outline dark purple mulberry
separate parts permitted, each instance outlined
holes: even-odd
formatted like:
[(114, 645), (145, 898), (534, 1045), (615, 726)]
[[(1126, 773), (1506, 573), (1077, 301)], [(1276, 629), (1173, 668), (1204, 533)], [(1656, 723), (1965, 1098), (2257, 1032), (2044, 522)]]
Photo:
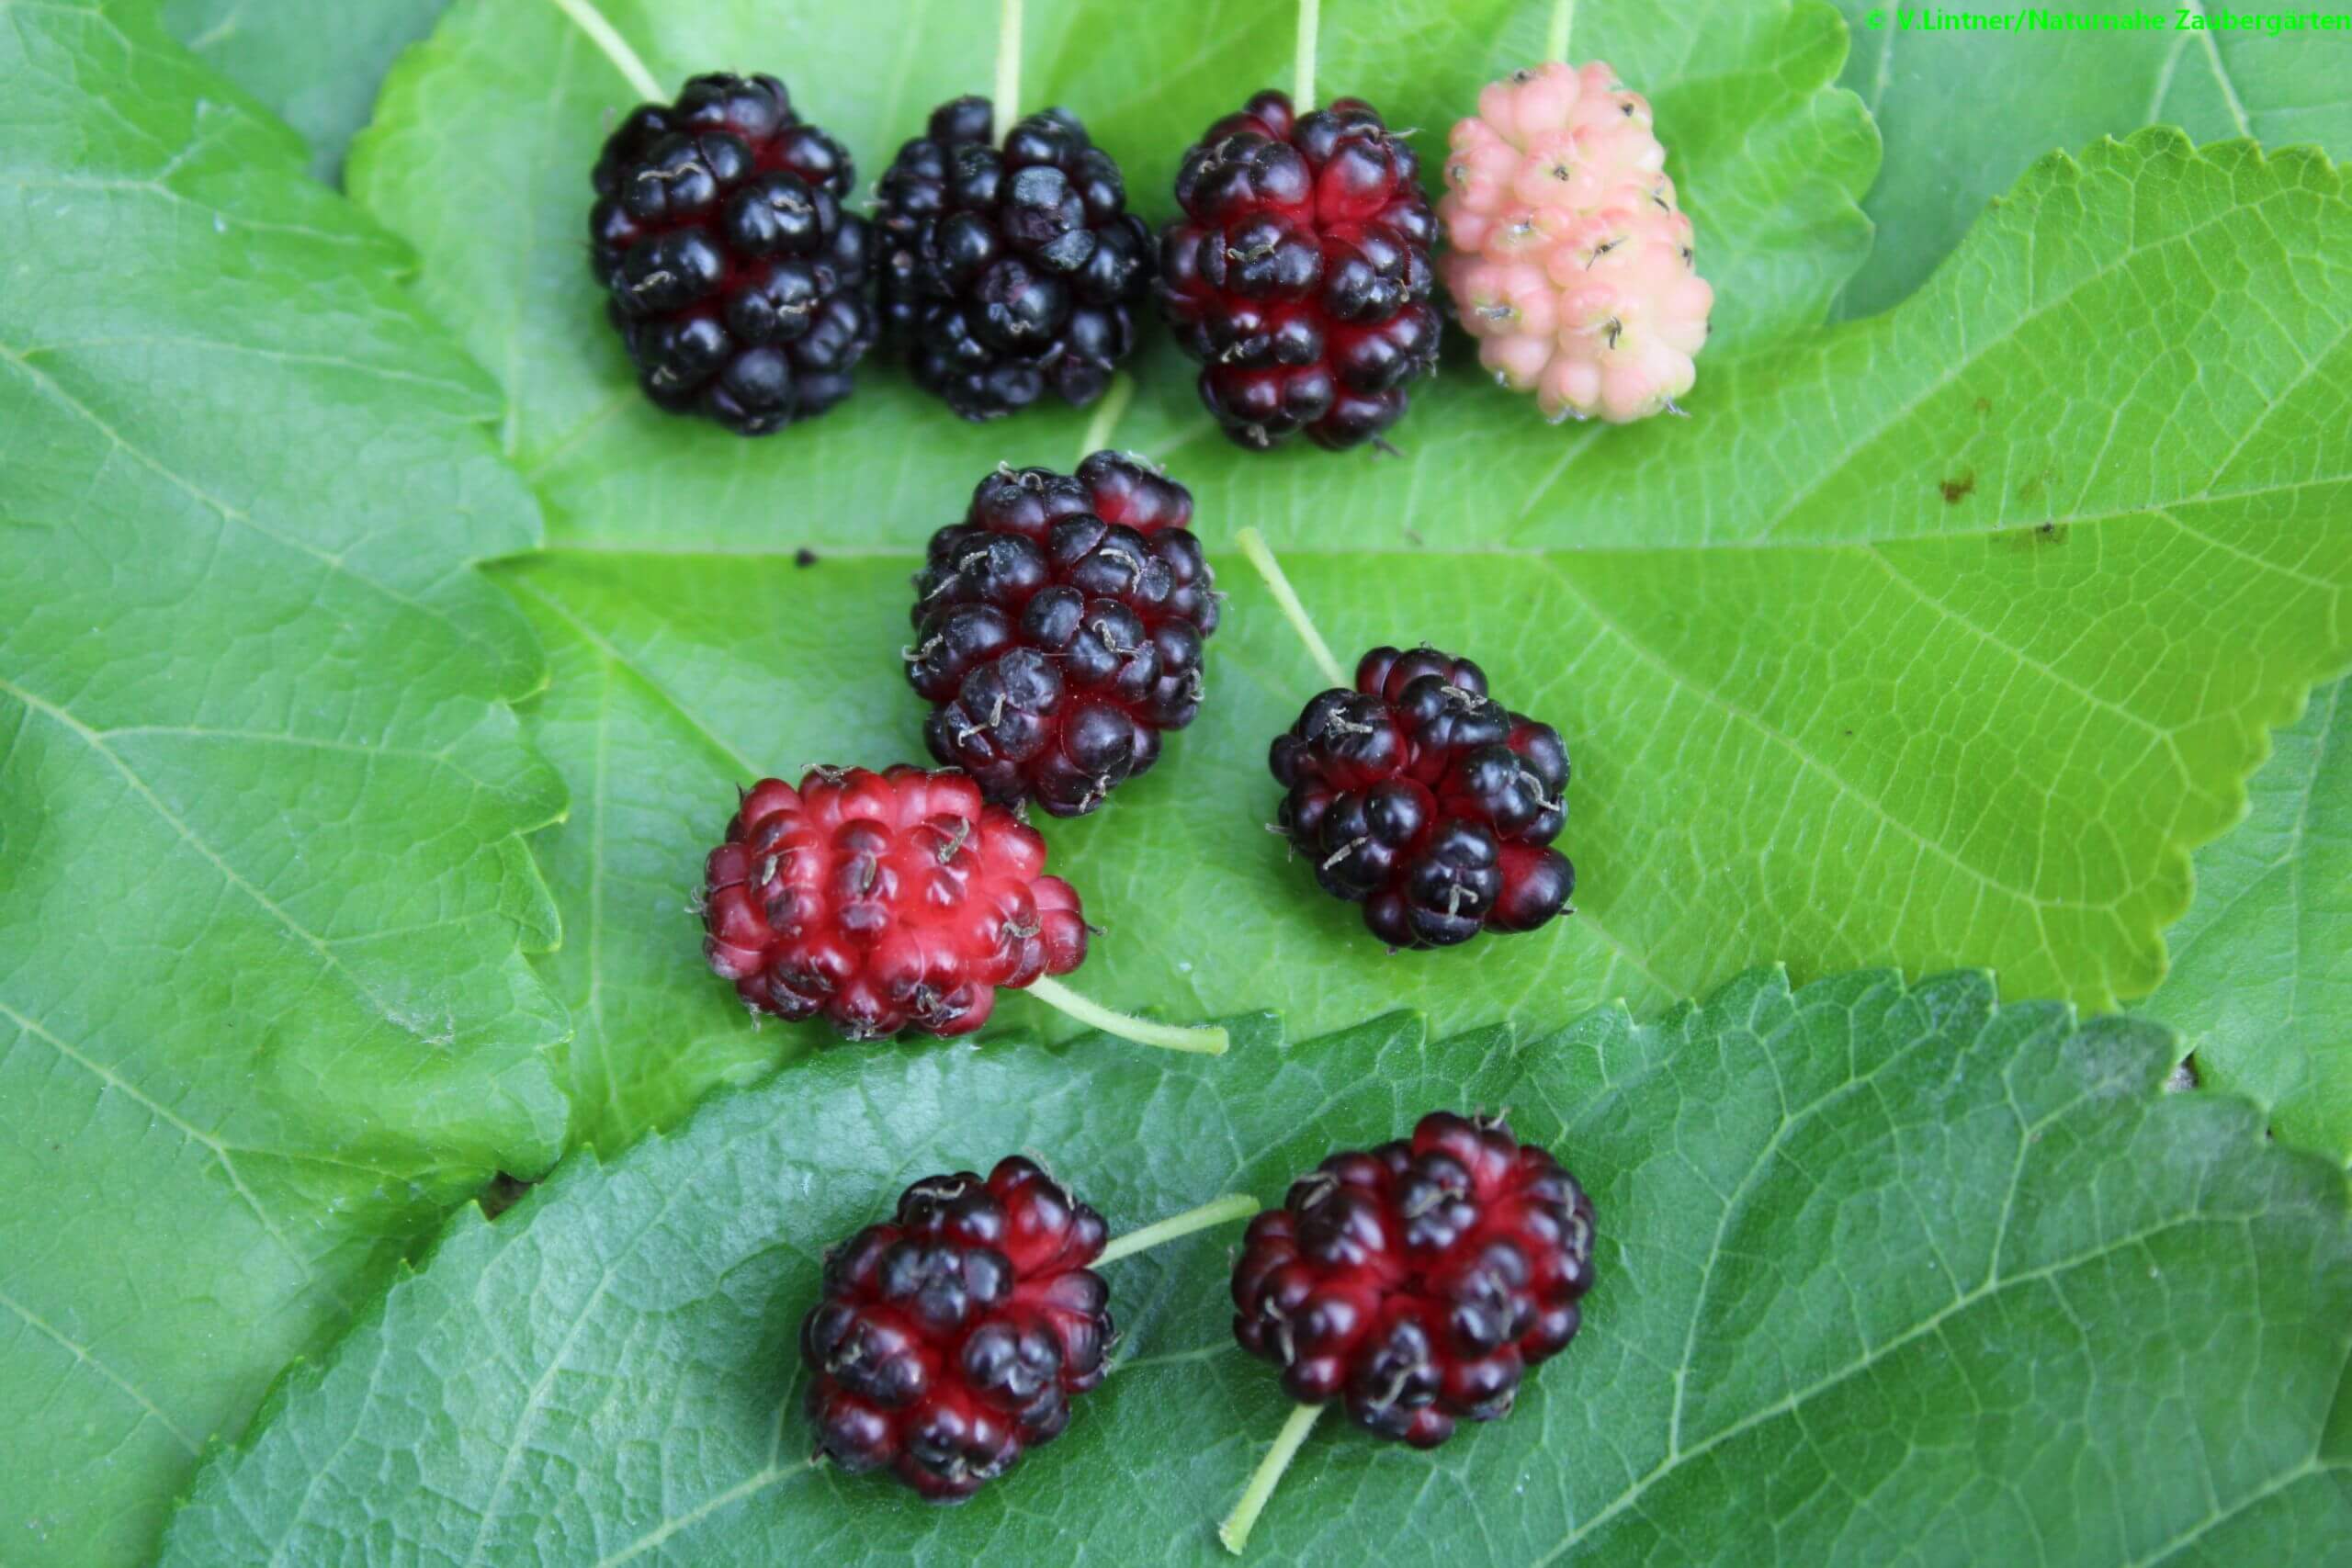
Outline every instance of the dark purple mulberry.
[(924, 1179), (905, 1189), (892, 1221), (869, 1226), (827, 1255), (820, 1300), (801, 1323), (800, 1352), (813, 1378), (807, 1401), (823, 1454), (852, 1472), (885, 1467), (927, 1499), (959, 1503), (1066, 1428), (1073, 1398), (1099, 1385), (1114, 1332), (1105, 1281), (1090, 1268), (1107, 1240), (1103, 1220), (1027, 1158), (1001, 1160), (985, 1180), (969, 1171)]
[(1548, 1151), (1518, 1143), (1505, 1122), (1435, 1111), (1422, 1118), (1409, 1139), (1333, 1156), (1293, 1185), (1283, 1206), (1252, 1220), (1232, 1275), (1236, 1337), (1245, 1349), (1281, 1367), (1283, 1389), (1303, 1404), (1342, 1399), (1352, 1420), (1378, 1435), (1425, 1449), (1444, 1442), (1459, 1419), (1491, 1420), (1509, 1414), (1526, 1370), (1565, 1349), (1581, 1325), (1580, 1299), (1592, 1284), (1593, 1212), (1587, 1195)]
[(1377, 436), (1407, 411), (1408, 380), (1435, 367), (1442, 323), (1431, 303), (1434, 216), (1417, 181), (1418, 158), (1369, 104), (1349, 97), (1299, 117), (1286, 94), (1267, 90), (1211, 127), (1184, 157), (1174, 191), (1185, 215), (1168, 225), (1161, 239), (1161, 302), (1185, 352), (1201, 363), (1199, 395), (1228, 436), (1261, 450), (1301, 431), (1325, 447), (1347, 447)]
[(966, 96), (943, 105), (931, 115), (927, 136), (908, 141), (876, 187), (884, 315), (918, 382), (968, 421), (995, 419), (1027, 407), (1049, 390), (1074, 406), (1094, 401), (1136, 344), (1135, 309), (1148, 294), (1154, 253), (1147, 227), (1127, 211), (1120, 170), (1068, 110), (1049, 109), (1017, 121), (999, 150), (989, 99)]
[(854, 181), (851, 158), (831, 136), (797, 118), (784, 85), (774, 76), (714, 73), (691, 78), (673, 105), (640, 105), (611, 133), (593, 175), (598, 199), (591, 214), (592, 265), (610, 295), (608, 309), (652, 401), (672, 412), (698, 412), (741, 434), (763, 434), (825, 412), (852, 392), (852, 368), (874, 340), (876, 322), (867, 299), (868, 225), (841, 206)]
[(1383, 646), (1363, 656), (1353, 691), (1329, 689), (1311, 700), (1294, 727), (1272, 742), (1269, 764), (1287, 791), (1276, 824), (1331, 895), (1363, 904), (1366, 927), (1392, 947), (1419, 948), (1461, 943), (1484, 930), (1511, 932), (1534, 930), (1560, 913), (1574, 887), (1574, 872), (1566, 857), (1547, 847), (1564, 825), (1568, 758), (1556, 730), (1504, 708), (1487, 696), (1485, 675), (1475, 663), (1425, 648), (1408, 653)]
[(1162, 732), (1189, 725), (1203, 697), (1203, 646), (1218, 623), (1213, 575), (1191, 530), (1190, 492), (1132, 458), (1108, 451), (1088, 457), (1073, 478), (1042, 468), (1000, 469), (977, 486), (966, 521), (933, 535), (925, 569), (917, 576), (908, 679), (935, 707), (924, 729), (933, 757), (973, 774), (991, 801), (1003, 806), (1029, 798), (1058, 817), (1092, 811), (1119, 783), (1147, 771), (1159, 756)]

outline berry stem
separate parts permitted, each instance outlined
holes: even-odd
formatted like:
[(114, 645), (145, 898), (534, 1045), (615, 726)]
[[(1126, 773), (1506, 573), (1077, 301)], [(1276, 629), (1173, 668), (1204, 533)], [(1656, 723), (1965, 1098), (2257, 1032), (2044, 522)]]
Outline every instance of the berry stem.
[(1094, 1261), (1094, 1265), (1107, 1264), (1213, 1225), (1249, 1217), (1258, 1213), (1261, 1205), (1255, 1198), (1247, 1194), (1228, 1194), (1112, 1239)]
[(1113, 432), (1132, 401), (1136, 388), (1134, 378), (1123, 371), (1114, 376), (1085, 430), (1078, 459), (1081, 463), (1088, 457), (1108, 446)]
[(1314, 105), (1319, 16), (1319, 0), (1299, 0), (1295, 50), (1295, 106), (1299, 114), (1308, 113)]
[(1330, 649), (1312, 622), (1299, 598), (1261, 535), (1253, 526), (1240, 530), (1235, 537), (1243, 553), (1268, 585), (1283, 615), (1296, 630), (1329, 686), (1344, 690), (1351, 687)]
[(1000, 23), (992, 107), (1001, 133), (1008, 133), (1016, 120), (1021, 80), (1023, 0), (1000, 0)]
[(1576, 0), (1555, 0), (1551, 15), (1544, 56), (1545, 61), (1568, 62), (1568, 50), (1576, 7)]
[(1295, 1406), (1231, 1513), (1218, 1528), (1219, 1540), (1229, 1552), (1238, 1556), (1245, 1551), (1251, 1530), (1274, 1489), (1325, 1407), (1320, 1404), (1301, 1404)]
[(1090, 1026), (1138, 1043), (1195, 1054), (1221, 1055), (1230, 1047), (1227, 1030), (1216, 1026), (1183, 1026), (1161, 1024), (1104, 1008), (1046, 976), (1041, 976), (1025, 987), (1028, 994)]
[(551, 0), (602, 51), (644, 101), (661, 103), (666, 96), (656, 78), (627, 41), (589, 0)]

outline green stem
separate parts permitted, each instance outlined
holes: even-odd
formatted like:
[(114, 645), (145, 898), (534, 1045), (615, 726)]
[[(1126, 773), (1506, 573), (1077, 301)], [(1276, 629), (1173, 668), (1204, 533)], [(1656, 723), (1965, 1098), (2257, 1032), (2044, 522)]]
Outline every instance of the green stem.
[(1253, 527), (1241, 529), (1235, 537), (1243, 553), (1265, 581), (1279, 607), (1295, 629), (1330, 687), (1345, 690), (1352, 686), (1308, 615), (1304, 606), (1260, 532)]
[(1202, 1229), (1255, 1214), (1261, 1206), (1256, 1199), (1247, 1194), (1228, 1194), (1113, 1239), (1094, 1261), (1094, 1266), (1104, 1265)]
[(656, 78), (627, 41), (589, 0), (551, 0), (605, 54), (644, 101), (659, 103), (666, 96)]
[(1219, 1527), (1219, 1539), (1229, 1552), (1238, 1556), (1243, 1552), (1255, 1524), (1275, 1487), (1324, 1409), (1321, 1404), (1301, 1404), (1294, 1408), (1230, 1515)]
[(1191, 1027), (1161, 1024), (1106, 1009), (1043, 975), (1024, 987), (1027, 993), (1089, 1026), (1142, 1044), (1195, 1054), (1221, 1055), (1230, 1047), (1227, 1030), (1214, 1025)]
[(1136, 388), (1134, 378), (1123, 371), (1114, 376), (1085, 431), (1079, 457), (1080, 461), (1108, 446), (1112, 433), (1132, 401)]
[(1544, 57), (1548, 61), (1566, 62), (1576, 7), (1576, 0), (1555, 0), (1551, 16)]
[(1016, 119), (1021, 81), (1023, 0), (1000, 0), (1000, 24), (992, 109), (1001, 133), (1009, 131)]
[(1314, 107), (1319, 11), (1319, 0), (1299, 0), (1295, 51), (1295, 106), (1297, 113), (1303, 116)]

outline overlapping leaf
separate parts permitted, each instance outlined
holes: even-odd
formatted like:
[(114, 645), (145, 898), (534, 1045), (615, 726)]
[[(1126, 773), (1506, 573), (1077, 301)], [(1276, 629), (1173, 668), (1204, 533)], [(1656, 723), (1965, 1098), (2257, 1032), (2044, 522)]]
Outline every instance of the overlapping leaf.
[(478, 427), (497, 411), (482, 379), (400, 288), (400, 247), (304, 175), (302, 147), (164, 36), (142, 12), (51, 3), (0, 6), (0, 230), (10, 235), (0, 322), (0, 1558), (26, 1565), (119, 1563), (145, 1550), (208, 1438), (236, 1434), (277, 1370), (339, 1327), (400, 1249), (499, 1168), (536, 1171), (560, 1150), (567, 1112), (542, 1054), (563, 1019), (521, 952), (553, 940), (555, 911), (519, 835), (560, 812), (560, 783), (523, 746), (505, 703), (544, 678), (524, 619), (468, 562), (536, 543), (536, 507)]
[[(529, 465), (568, 547), (506, 580), (552, 641), (560, 682), (533, 715), (586, 805), (548, 854), (574, 942), (545, 961), (587, 1021), (571, 1059), (572, 1131), (611, 1148), (784, 1048), (696, 973), (692, 867), (726, 813), (726, 784), (822, 758), (881, 761), (916, 749), (893, 647), (910, 550), (998, 457), (1067, 461), (1082, 432), (1151, 446), (1201, 492), (1212, 546), (1255, 521), (1340, 642), (1463, 637), (1514, 701), (1563, 721), (1581, 760), (1573, 800), (1587, 912), (1567, 931), (1458, 962), (1383, 961), (1257, 829), (1263, 739), (1295, 709), (1309, 675), (1254, 583), (1237, 587), (1209, 716), (1104, 817), (1054, 830), (1109, 928), (1088, 983), (1188, 1012), (1278, 1001), (1333, 1027), (1401, 997), (1450, 1026), (1707, 985), (1755, 957), (1996, 961), (2012, 988), (2107, 1001), (2151, 984), (2186, 889), (2184, 852), (2231, 820), (2264, 729), (2350, 653), (2346, 202), (2324, 163), (2163, 139), (2042, 164), (1922, 297), (1893, 319), (1790, 346), (1861, 257), (1855, 195), (1875, 153), (1855, 101), (1827, 85), (1844, 40), (1811, 1), (1662, 12), (1587, 0), (1577, 53), (1603, 53), (1653, 96), (1721, 288), (1717, 339), (1690, 425), (1547, 434), (1460, 370), (1430, 390), (1400, 461), (1239, 457), (1205, 438), (1163, 348), (1125, 423), (952, 429), (886, 371), (821, 432), (743, 445), (639, 406), (579, 269), (580, 176), (607, 116), (629, 96), (586, 35), (551, 6), (465, 5), (402, 74), (362, 162), (368, 197), (425, 251), (424, 294), (495, 376), (459, 364), (394, 286), (404, 258), (298, 174), (300, 152), (164, 42), (143, 9), (11, 6), (0, 186), (14, 232), (36, 237), (0, 298), (0, 551), (22, 613), (0, 633), (0, 1479), (13, 1561), (122, 1561), (208, 1435), (231, 1432), (288, 1356), (318, 1344), (456, 1194), (551, 1159), (566, 1114), (538, 1052), (561, 1015), (516, 949), (546, 944), (554, 914), (516, 836), (559, 809), (502, 705), (543, 673), (527, 631), (468, 560), (536, 540), (533, 504), (474, 426)], [(1606, 1014), (1536, 1048), (1495, 1032), (1428, 1045), (1409, 1022), (1222, 1067), (1103, 1054), (1101, 1044), (835, 1055), (729, 1103), (675, 1141), (581, 1167), (506, 1227), (461, 1224), (322, 1377), (299, 1376), (251, 1456), (215, 1472), (175, 1548), (195, 1561), (413, 1550), (463, 1561), (770, 1561), (777, 1545), (911, 1547), (937, 1520), (791, 1461), (778, 1357), (808, 1251), (973, 1136), (1052, 1143), (1122, 1221), (1247, 1183), (1462, 1094), (1531, 1102), (1522, 1122), (1569, 1140), (1626, 1240), (1610, 1258), (1624, 1316), (1596, 1325), (1575, 1394), (1453, 1450), (1437, 1466), (1326, 1434), (1270, 1529), (1276, 1550), (1335, 1550), (1370, 1528), (1429, 1553), (2324, 1557), (2347, 1541), (2342, 1187), (2250, 1145), (2248, 1113), (2229, 1101), (2154, 1106), (2144, 1092), (2167, 1047), (2132, 1024), (2072, 1031), (2048, 1009), (1992, 1010), (1984, 982), (1841, 981), (1792, 997), (1769, 977), (1653, 1031)], [(2195, 1029), (2209, 1075), (2260, 1095), (2290, 1138), (2330, 1141), (2335, 751), (2320, 705), (2265, 777), (2255, 832), (2205, 863), (2221, 897), (2179, 929), (2189, 954), (2155, 1006)], [(1130, 1360), (1092, 1421), (942, 1539), (1050, 1550), (1101, 1510), (1047, 1464), (1116, 1472), (1170, 1432), (1193, 1432), (1182, 1483), (1143, 1498), (1125, 1555), (1201, 1556), (1274, 1403), (1222, 1346), (1213, 1247), (1138, 1265)], [(989, 17), (807, 6), (615, 7), (621, 33), (666, 77), (778, 67), (871, 172), (934, 98), (981, 85)], [(1106, 10), (1085, 0), (1032, 6), (1031, 100), (1072, 102), (1127, 164), (1150, 216), (1179, 147), (1260, 81), (1286, 80), (1288, 17), (1262, 6)], [(1372, 96), (1428, 151), (1480, 81), (1532, 55), (1544, 6), (1373, 0), (1326, 6), (1323, 79)], [(170, 19), (330, 147), (381, 58), (424, 7), (358, 29), (181, 3)], [(2219, 45), (2211, 86), (2245, 126), (2332, 136), (2343, 105), (2279, 75), (2242, 92)], [(1846, 299), (1916, 273), (1946, 241), (1930, 224)], [(2206, 80), (2180, 53), (2157, 83), (2196, 121)]]
[(428, 33), (447, 0), (373, 0), (368, 5), (338, 7), (324, 26), (319, 6), (300, 0), (165, 0), (160, 10), (164, 24), (193, 51), (267, 106), (311, 141), (312, 172), (329, 184), (337, 181), (349, 139), (368, 121), (380, 84), (399, 51)]
[[(2264, 30), (2325, 13), (2272, 7), (2098, 0), (2055, 7), (2007, 0), (1973, 0), (1964, 7), (1838, 0), (1855, 39), (1840, 82), (1862, 97), (1885, 141), (1885, 163), (1864, 205), (1879, 227), (1871, 255), (1840, 295), (1837, 313), (1853, 317), (1885, 310), (1917, 286), (2018, 174), (2052, 147), (2074, 147), (2156, 123), (2180, 126), (2199, 141), (2248, 136), (2272, 148), (2314, 144), (2339, 160), (2352, 156), (2352, 32), (2307, 26), (2290, 31)], [(1973, 19), (2016, 19), (2007, 31)], [(2238, 21), (2227, 31), (2192, 24)]]
[(1119, 1366), (1059, 1440), (952, 1513), (810, 1462), (792, 1332), (813, 1295), (820, 1248), (880, 1213), (910, 1179), (1034, 1148), (1123, 1229), (1230, 1189), (1272, 1198), (1324, 1153), (1396, 1135), (1431, 1105), (1509, 1105), (1518, 1131), (1560, 1150), (1594, 1194), (1597, 1280), (1579, 1341), (1530, 1382), (1510, 1418), (1421, 1455), (1326, 1420), (1278, 1492), (1251, 1551), (1264, 1560), (1427, 1562), (2319, 1562), (2352, 1543), (2341, 1384), (2352, 1341), (2352, 1229), (2339, 1172), (2264, 1145), (2252, 1107), (2220, 1095), (2159, 1096), (2174, 1042), (2154, 1025), (2109, 1020), (2078, 1028), (2054, 1005), (1996, 1007), (1985, 978), (1849, 976), (1794, 991), (1768, 971), (1647, 1027), (1613, 1010), (1524, 1041), (1497, 1030), (1436, 1042), (1401, 1015), (1295, 1046), (1252, 1024), (1223, 1061), (1177, 1060), (1110, 1043), (890, 1048), (831, 1055), (707, 1107), (682, 1130), (600, 1166), (583, 1156), (495, 1225), (469, 1213), (323, 1367), (296, 1372), (257, 1442), (209, 1470), (171, 1534), (165, 1562), (736, 1563), (978, 1560), (1220, 1562), (1212, 1523), (1237, 1495), (1284, 1409), (1270, 1371), (1231, 1346), (1225, 1237), (1207, 1234), (1112, 1268)]
[(2197, 855), (2198, 894), (2186, 918), (2169, 932), (2174, 969), (2143, 1010), (2180, 1029), (2202, 1082), (2248, 1095), (2269, 1109), (2280, 1138), (2352, 1162), (2352, 682), (2317, 691), (2303, 719), (2277, 735), (2277, 754), (2252, 780), (2253, 809), (2248, 821)]

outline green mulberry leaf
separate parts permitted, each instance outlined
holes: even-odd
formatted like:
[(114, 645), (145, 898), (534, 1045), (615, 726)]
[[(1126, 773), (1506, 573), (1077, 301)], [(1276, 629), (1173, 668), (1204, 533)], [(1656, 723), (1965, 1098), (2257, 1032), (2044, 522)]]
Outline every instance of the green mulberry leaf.
[(348, 141), (367, 122), (386, 73), (400, 51), (429, 32), (448, 0), (372, 0), (369, 5), (338, 7), (331, 25), (323, 25), (314, 0), (165, 0), (160, 14), (166, 28), (209, 64), (260, 99), (311, 142), (312, 173), (331, 185), (338, 179)]
[(537, 1172), (560, 1150), (567, 1111), (545, 1055), (565, 1023), (525, 953), (553, 942), (556, 911), (519, 836), (560, 813), (561, 783), (524, 744), (507, 703), (545, 678), (526, 620), (469, 562), (537, 543), (537, 508), (480, 428), (498, 409), (482, 376), (430, 325), (400, 283), (401, 247), (303, 174), (303, 148), (130, 8), (0, 5), (0, 228), (12, 237), (0, 305), (0, 1558), (29, 1567), (121, 1563), (148, 1550), (208, 1438), (235, 1435), (288, 1358), (324, 1343), (402, 1249), (500, 1168)]
[[(1855, 39), (1840, 81), (1867, 104), (1885, 141), (1885, 163), (1864, 204), (1879, 229), (1872, 254), (1839, 295), (1838, 314), (1855, 317), (1886, 309), (1918, 285), (2019, 173), (2052, 147), (2073, 147), (2156, 123), (2177, 125), (2199, 141), (2247, 136), (2274, 148), (2314, 144), (2337, 160), (2352, 157), (2352, 31), (2308, 29), (2266, 35), (2261, 24), (2326, 14), (2314, 8), (2090, 0), (2063, 6), (1991, 0), (1950, 6), (1838, 0)], [(1966, 17), (2000, 17), (2021, 30), (1962, 30)], [(2254, 24), (2221, 31), (2191, 25), (2218, 18)]]
[(2181, 1031), (2201, 1082), (2249, 1096), (2270, 1110), (2278, 1137), (2352, 1163), (2352, 681), (2316, 691), (2303, 718), (2278, 734), (2276, 756), (2251, 780), (2252, 813), (2246, 823), (2196, 855), (2197, 894), (2187, 917), (2169, 931), (2174, 969), (2143, 1010)]
[(822, 1248), (884, 1213), (907, 1181), (1034, 1149), (1121, 1230), (1232, 1190), (1272, 1200), (1325, 1154), (1399, 1135), (1428, 1108), (1508, 1105), (1517, 1132), (1558, 1152), (1594, 1197), (1596, 1280), (1578, 1340), (1531, 1376), (1512, 1415), (1424, 1455), (1325, 1419), (1276, 1493), (1250, 1550), (1264, 1562), (1357, 1560), (1371, 1541), (1399, 1563), (2326, 1562), (2352, 1540), (2351, 1454), (2329, 1426), (2352, 1345), (2352, 1221), (2340, 1172), (2264, 1145), (2252, 1107), (2217, 1094), (2160, 1095), (2175, 1042), (2144, 1021), (2074, 1022), (2057, 1005), (1996, 1006), (1985, 978), (1847, 976), (1800, 989), (1765, 971), (1646, 1027), (1611, 1009), (1555, 1034), (1482, 1032), (1437, 1041), (1402, 1014), (1302, 1044), (1248, 1022), (1228, 1058), (1175, 1060), (1100, 1041), (842, 1051), (706, 1107), (680, 1131), (602, 1165), (583, 1155), (494, 1224), (471, 1213), (325, 1363), (295, 1371), (256, 1441), (209, 1467), (168, 1538), (165, 1564), (420, 1561), (510, 1565), (1013, 1561), (1228, 1562), (1213, 1533), (1283, 1416), (1273, 1371), (1231, 1344), (1227, 1235), (1203, 1234), (1107, 1269), (1124, 1336), (1105, 1388), (1080, 1401), (1069, 1431), (958, 1509), (929, 1508), (889, 1483), (811, 1465), (794, 1329), (813, 1298)]
[[(529, 716), (579, 807), (543, 844), (574, 941), (548, 971), (582, 1021), (569, 1066), (580, 1135), (608, 1150), (682, 1112), (708, 1084), (754, 1077), (812, 1034), (751, 1028), (729, 991), (696, 970), (691, 898), (741, 783), (815, 764), (921, 758), (920, 705), (896, 672), (918, 549), (999, 459), (1068, 467), (1093, 444), (1143, 446), (1197, 492), (1201, 531), (1232, 595), (1200, 719), (1098, 817), (1046, 830), (1106, 931), (1081, 980), (1100, 997), (1182, 1015), (1277, 1005), (1306, 1033), (1407, 1004), (1447, 1029), (1696, 993), (1769, 959), (1810, 976), (1875, 964), (1995, 966), (2008, 992), (2109, 1008), (2162, 978), (2162, 932), (2188, 906), (2189, 852), (2234, 822), (2272, 726), (2352, 657), (2352, 440), (2342, 414), (2352, 400), (2352, 204), (2326, 162), (2149, 134), (2039, 164), (1928, 288), (1892, 316), (1794, 338), (1849, 208), (1816, 192), (1741, 238), (1756, 271), (1735, 281), (1782, 326), (1705, 360), (1690, 421), (1552, 432), (1520, 400), (1452, 368), (1395, 432), (1404, 455), (1236, 452), (1211, 432), (1170, 350), (1148, 356), (1134, 406), (960, 426), (877, 360), (854, 400), (816, 424), (753, 443), (651, 412), (631, 385), (578, 253), (588, 162), (628, 90), (621, 68), (564, 14), (461, 4), (397, 72), (355, 164), (354, 189), (424, 253), (422, 289), (503, 379), (514, 446), (548, 505), (554, 546), (507, 578), (550, 648), (559, 679)], [(1482, 661), (1504, 699), (1562, 728), (1577, 764), (1564, 846), (1582, 872), (1574, 919), (1465, 954), (1387, 956), (1262, 829), (1275, 805), (1264, 750), (1320, 682), (1230, 540), (1247, 524), (1272, 537), (1312, 611), (1341, 651), (1431, 638)], [(1579, 8), (1577, 37), (1660, 92), (1661, 125), (1705, 129), (1679, 180), (1695, 208), (1839, 169), (1833, 18), (1816, 6), (1694, 14), (1597, 5)], [(719, 62), (793, 73), (802, 108), (847, 138), (868, 174), (933, 99), (974, 86), (987, 18), (956, 12), (919, 51), (873, 18), (807, 12), (808, 56), (841, 62), (814, 80), (732, 6), (609, 13), (662, 80)], [(1532, 34), (1544, 8), (1526, 6), (1428, 67), (1406, 47), (1455, 37), (1440, 20), (1390, 31), (1353, 6), (1325, 10), (1324, 85), (1400, 93), (1427, 132)], [(1067, 95), (1135, 170), (1135, 202), (1156, 218), (1176, 136), (1287, 64), (1288, 39), (1262, 20), (1239, 26), (1202, 83), (1189, 64), (1150, 87), (1155, 117), (1078, 80)], [(1053, 46), (1082, 7), (1035, 6), (1036, 102), (1097, 52)], [(1021, 1001), (1007, 1026), (1062, 1030)]]

